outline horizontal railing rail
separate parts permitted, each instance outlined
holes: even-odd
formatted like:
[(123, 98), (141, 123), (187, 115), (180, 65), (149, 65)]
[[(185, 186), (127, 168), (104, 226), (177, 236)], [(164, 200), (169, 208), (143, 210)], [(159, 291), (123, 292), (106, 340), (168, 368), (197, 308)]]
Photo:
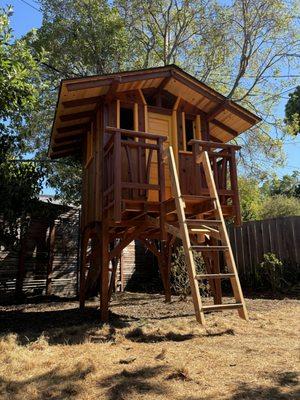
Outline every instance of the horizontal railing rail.
[[(145, 199), (145, 204), (149, 191), (157, 191), (159, 203), (163, 204), (165, 197), (165, 183), (163, 161), (163, 143), (167, 138), (161, 135), (146, 132), (134, 131), (111, 127), (105, 127), (105, 133), (109, 135), (107, 142), (104, 146), (103, 203), (103, 208), (105, 212), (113, 207), (113, 217), (116, 222), (120, 221), (122, 217), (122, 202), (126, 200)], [(157, 168), (157, 177), (156, 181), (151, 175), (151, 170)], [(155, 162), (153, 162), (154, 156), (156, 156)]]
[(235, 222), (238, 226), (241, 222), (240, 206), (236, 165), (236, 151), (240, 151), (241, 147), (237, 145), (197, 140), (194, 139), (188, 142), (192, 147), (192, 153), (195, 177), (197, 175), (196, 190), (195, 194), (202, 193), (200, 194), (208, 193), (208, 189), (203, 169), (197, 162), (202, 152), (207, 151), (211, 164), (213, 174), (220, 200), (221, 205), (231, 205), (233, 208), (233, 213), (235, 217)]

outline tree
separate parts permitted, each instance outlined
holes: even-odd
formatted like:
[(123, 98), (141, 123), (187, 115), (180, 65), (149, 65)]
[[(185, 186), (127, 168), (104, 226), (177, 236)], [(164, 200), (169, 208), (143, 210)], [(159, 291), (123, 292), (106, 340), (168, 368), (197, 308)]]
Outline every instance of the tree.
[[(117, 0), (116, 4), (128, 27), (132, 42), (137, 44), (135, 48), (140, 51), (140, 65), (147, 66), (175, 62), (228, 97), (244, 105), (261, 116), (264, 123), (243, 135), (237, 140), (243, 144), (241, 161), (252, 174), (268, 170), (271, 165), (281, 164), (283, 159), (282, 146), (283, 122), (274, 116), (273, 109), (287, 87), (291, 86), (292, 79), (275, 79), (285, 72), (285, 67), (295, 65), (300, 46), (297, 21), (294, 17), (297, 8), (292, 3), (282, 0), (240, 0), (223, 3), (214, 1), (194, 0), (189, 1), (169, 0), (160, 0), (140, 2), (136, 0)], [(276, 137), (269, 135), (272, 129), (276, 129)]]
[[(28, 35), (28, 41), (36, 51), (44, 48), (48, 54), (48, 62), (43, 71), (43, 77), (49, 81), (49, 88), (40, 94), (40, 109), (33, 113), (31, 120), (32, 148), (38, 143), (47, 143), (54, 111), (58, 82), (62, 78), (161, 65), (174, 62), (224, 94), (263, 117), (263, 123), (239, 137), (237, 141), (243, 145), (240, 160), (241, 165), (247, 166), (247, 171), (260, 177), (262, 172), (271, 171), (270, 167), (280, 165), (285, 161), (282, 149), (284, 122), (275, 117), (273, 110), (283, 94), (294, 82), (290, 79), (279, 79), (285, 72), (287, 66), (293, 66), (300, 46), (295, 15), (295, 6), (287, 0), (241, 0), (223, 3), (212, 0), (157, 0), (151, 1), (117, 0), (113, 3), (103, 0), (66, 1), (60, 0), (40, 0), (43, 13), (43, 26), (33, 35)], [(57, 170), (54, 183), (63, 190), (62, 181)], [(275, 129), (275, 137), (269, 133)]]
[(281, 179), (276, 176), (274, 177), (263, 185), (263, 189), (267, 194), (271, 196), (278, 195), (283, 195), (289, 197), (295, 197), (300, 198), (300, 171), (293, 171), (292, 175), (284, 175)]
[[(115, 8), (110, 6), (109, 2), (105, 0), (40, 0), (43, 16), (43, 24), (37, 31), (28, 33), (25, 39), (34, 51), (39, 52), (44, 51), (47, 55), (47, 60), (42, 66), (41, 76), (45, 84), (43, 89), (39, 91), (39, 105), (33, 110), (28, 126), (31, 132), (28, 143), (38, 158), (46, 157), (60, 79), (113, 72), (127, 68), (128, 55), (127, 34), (123, 21)], [(64, 202), (79, 203), (80, 199), (81, 168), (80, 160), (68, 159), (51, 165), (48, 169), (48, 183), (55, 187), (58, 195)]]
[(259, 218), (260, 214), (261, 205), (264, 198), (262, 191), (256, 179), (252, 178), (248, 178), (245, 176), (241, 176), (238, 183), (239, 187), (240, 200), (242, 220), (244, 221), (255, 220)]
[(285, 121), (291, 130), (292, 134), (297, 135), (300, 131), (300, 86), (297, 86), (296, 90), (293, 92), (289, 94), (289, 99), (285, 107), (285, 117), (286, 117)]
[(277, 217), (292, 216), (300, 216), (300, 198), (289, 197), (282, 195), (271, 196), (267, 197), (263, 203), (262, 202), (261, 209), (259, 215), (260, 219), (273, 218)]
[(42, 168), (30, 163), (20, 163), (15, 160), (24, 149), (24, 139), (28, 134), (26, 127), (26, 121), (35, 106), (38, 95), (37, 86), (39, 79), (39, 67), (30, 49), (23, 40), (14, 42), (9, 22), (12, 9), (0, 9), (0, 90), (1, 94), (0, 103), (0, 207), (1, 219), (0, 238), (1, 244), (15, 244), (19, 223), (26, 222), (26, 215), (30, 207), (30, 200), (36, 197), (40, 190), (43, 173)]

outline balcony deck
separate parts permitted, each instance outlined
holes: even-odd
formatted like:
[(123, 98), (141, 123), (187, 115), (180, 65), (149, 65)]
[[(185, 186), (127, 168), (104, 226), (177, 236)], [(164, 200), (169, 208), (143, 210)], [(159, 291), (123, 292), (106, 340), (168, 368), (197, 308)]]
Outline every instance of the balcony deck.
[[(124, 226), (137, 223), (149, 217), (156, 218), (160, 217), (167, 222), (176, 222), (176, 216), (175, 203), (167, 187), (170, 180), (168, 167), (164, 158), (164, 154), (166, 137), (149, 133), (107, 127), (106, 132), (109, 138), (104, 147), (104, 177), (103, 208), (105, 217), (110, 221), (109, 225)], [(178, 166), (180, 183), (186, 206), (186, 213), (189, 217), (198, 216), (209, 219), (212, 215), (214, 207), (208, 193), (208, 189), (202, 168), (197, 164), (197, 159), (204, 150), (208, 152), (220, 201), (225, 218), (233, 218), (236, 224), (240, 224), (240, 209), (237, 182), (235, 152), (240, 147), (221, 143), (193, 140), (189, 143), (192, 147), (192, 152), (179, 152), (178, 159)]]

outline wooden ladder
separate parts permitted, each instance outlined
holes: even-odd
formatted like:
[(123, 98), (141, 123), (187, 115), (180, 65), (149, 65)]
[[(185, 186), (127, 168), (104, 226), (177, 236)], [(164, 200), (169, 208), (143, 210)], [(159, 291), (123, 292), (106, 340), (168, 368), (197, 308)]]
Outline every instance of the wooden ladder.
[[(209, 197), (212, 201), (214, 205), (214, 213), (215, 219), (187, 219), (185, 213), (185, 203), (181, 193), (179, 181), (172, 147), (170, 146), (167, 151), (170, 171), (172, 192), (174, 196), (179, 226), (179, 235), (183, 243), (186, 264), (188, 272), (193, 302), (197, 321), (203, 324), (205, 323), (204, 312), (213, 311), (220, 311), (232, 309), (237, 309), (240, 317), (248, 321), (248, 315), (240, 283), (237, 270), (226, 227), (209, 159), (207, 151), (203, 151), (197, 159), (197, 163), (202, 164), (206, 179), (209, 191)], [(231, 283), (235, 300), (235, 303), (204, 305), (202, 303), (198, 281), (205, 280), (224, 279), (229, 278)], [(197, 276), (193, 251), (202, 252), (208, 252), (223, 251), (229, 273), (203, 274)], [(222, 244), (217, 246), (201, 245), (191, 245), (190, 234), (202, 233), (204, 231), (209, 231), (212, 237), (217, 237)]]

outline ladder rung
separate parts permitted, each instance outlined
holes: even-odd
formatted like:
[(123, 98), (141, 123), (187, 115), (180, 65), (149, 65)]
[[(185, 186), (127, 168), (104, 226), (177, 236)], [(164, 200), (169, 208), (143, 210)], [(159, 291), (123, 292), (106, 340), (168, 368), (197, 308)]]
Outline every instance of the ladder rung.
[(191, 249), (201, 252), (202, 251), (224, 251), (229, 249), (229, 247), (227, 246), (216, 246), (198, 245), (194, 245), (190, 247), (192, 248)]
[(191, 200), (195, 199), (195, 200), (199, 199), (216, 200), (216, 198), (215, 197), (211, 197), (208, 193), (207, 195), (182, 195), (183, 198), (187, 200)]
[(194, 233), (209, 233), (212, 232), (208, 229), (202, 228), (191, 228), (190, 227), (189, 232)]
[(196, 279), (200, 279), (198, 280), (205, 279), (222, 279), (235, 277), (235, 274), (233, 273), (220, 273), (218, 274), (200, 274), (196, 275)]
[(243, 307), (243, 304), (241, 303), (229, 303), (227, 304), (216, 304), (204, 306), (202, 307), (202, 311), (220, 311), (228, 309), (228, 310), (233, 309), (238, 309)]
[(219, 225), (223, 222), (220, 220), (214, 220), (196, 219), (186, 219), (185, 221), (189, 226), (189, 227), (193, 226), (195, 227), (199, 227), (199, 225), (205, 225), (209, 226), (214, 225)]

